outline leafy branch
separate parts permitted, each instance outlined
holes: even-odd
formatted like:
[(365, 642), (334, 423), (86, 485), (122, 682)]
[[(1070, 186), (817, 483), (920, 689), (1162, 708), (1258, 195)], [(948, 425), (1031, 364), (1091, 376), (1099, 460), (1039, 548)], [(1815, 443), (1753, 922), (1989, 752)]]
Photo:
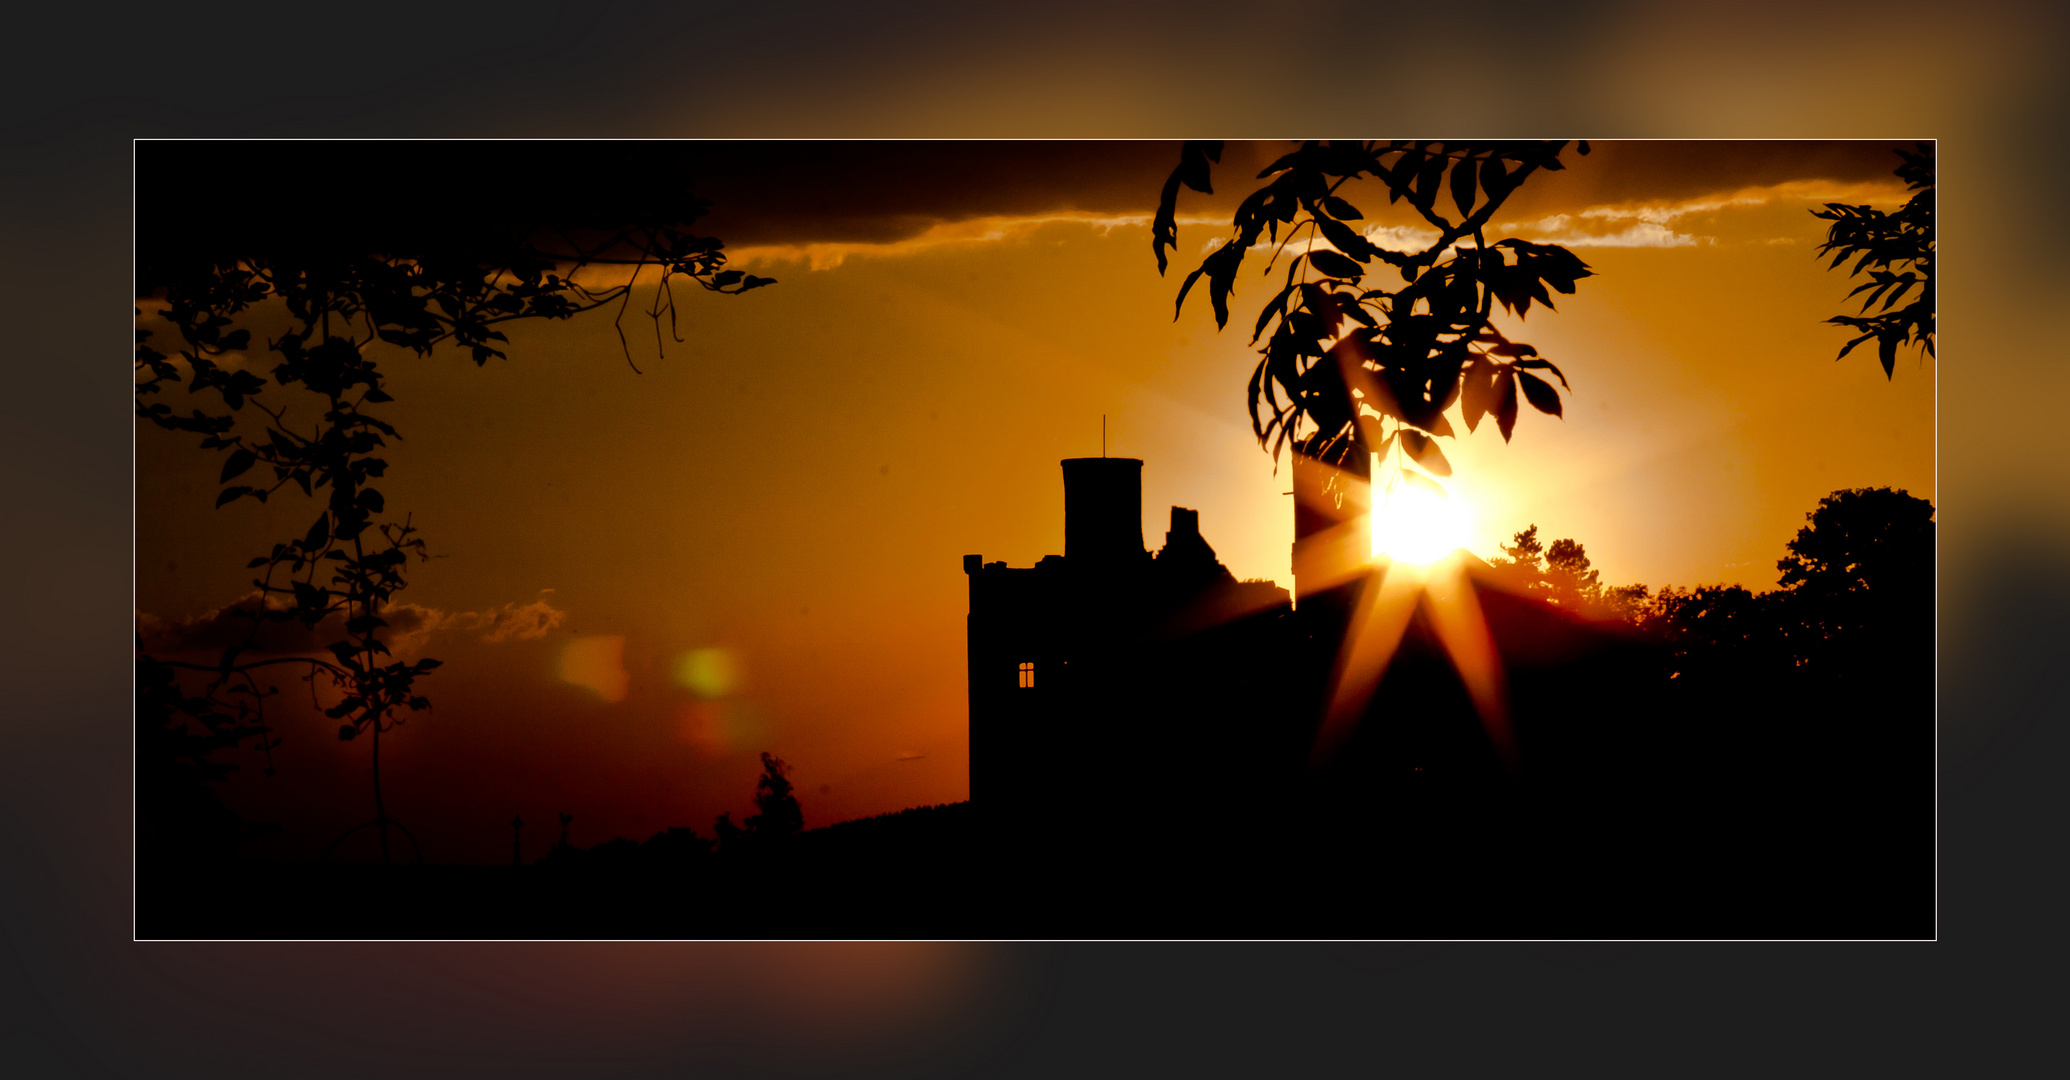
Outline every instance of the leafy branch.
[[(1398, 446), (1420, 471), (1447, 477), (1451, 467), (1433, 439), (1455, 435), (1444, 413), (1457, 401), (1470, 431), (1490, 415), (1507, 442), (1517, 420), (1519, 391), (1535, 409), (1557, 416), (1563, 413), (1559, 393), (1540, 371), (1567, 385), (1563, 373), (1528, 344), (1511, 342), (1490, 324), (1495, 303), (1521, 319), (1535, 302), (1551, 309), (1551, 291), (1569, 295), (1590, 268), (1564, 248), (1512, 239), (1488, 242), (1486, 227), (1509, 196), (1535, 172), (1561, 169), (1564, 142), (1308, 142), (1275, 161), (1258, 174), (1269, 182), (1246, 197), (1234, 214), (1231, 235), (1183, 279), (1174, 314), (1203, 277), (1219, 327), (1226, 327), (1237, 270), (1262, 238), (1276, 245), (1265, 271), (1269, 274), (1297, 237), (1304, 247), (1287, 262), (1284, 281), (1258, 314), (1251, 342), (1266, 341), (1247, 388), (1253, 433), (1276, 460), (1285, 447), (1363, 477), (1368, 455)], [(1347, 198), (1347, 185), (1366, 178), (1383, 184), (1390, 204), (1405, 202), (1439, 233), (1436, 240), (1416, 252), (1380, 247), (1355, 225), (1365, 214)], [(1177, 242), (1175, 212), (1180, 186), (1211, 194), (1210, 172), (1222, 153), (1220, 142), (1188, 142), (1163, 190), (1152, 232), (1160, 274)]]
[[(1838, 315), (1825, 321), (1861, 332), (1841, 348), (1837, 360), (1868, 340), (1877, 340), (1879, 360), (1887, 378), (1893, 378), (1896, 353), (1901, 346), (1916, 345), (1929, 357), (1934, 355), (1935, 317), (1934, 261), (1935, 145), (1920, 141), (1914, 151), (1896, 150), (1903, 162), (1894, 172), (1914, 194), (1900, 210), (1888, 213), (1863, 205), (1828, 203), (1824, 210), (1810, 211), (1815, 217), (1832, 222), (1817, 255), (1834, 254), (1828, 269), (1835, 269), (1852, 257), (1856, 260), (1849, 277), (1869, 277), (1849, 293), (1849, 299), (1865, 293), (1859, 315)], [(1911, 301), (1895, 311), (1891, 309), (1908, 296)]]

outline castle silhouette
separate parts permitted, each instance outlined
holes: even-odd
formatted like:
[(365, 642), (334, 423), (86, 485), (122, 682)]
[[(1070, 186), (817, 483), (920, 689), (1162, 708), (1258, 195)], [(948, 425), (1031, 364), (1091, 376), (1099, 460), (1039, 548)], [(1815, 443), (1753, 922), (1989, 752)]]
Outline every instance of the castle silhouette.
[[(1369, 556), (1363, 500), (1311, 461), (1295, 459), (1294, 595), (1271, 581), (1237, 581), (1201, 533), (1197, 511), (1173, 505), (1162, 548), (1148, 551), (1141, 526), (1141, 459), (1064, 459), (1065, 551), (1021, 569), (966, 554), (972, 805), (1000, 850), (1001, 881), (1042, 904), (1170, 904), (1178, 894), (1254, 906), (1277, 874), (1346, 871), (1365, 888), (1374, 851), (1414, 850), (1426, 864), (1488, 847), (1527, 784), (1494, 745), (1421, 606), (1346, 743), (1325, 761), (1316, 757), (1316, 739), (1348, 620), (1390, 566)], [(1508, 675), (1506, 688), (1526, 773), (1571, 785), (1615, 758), (1605, 748), (1627, 730), (1632, 710), (1593, 688), (1634, 682), (1658, 656), (1634, 636), (1507, 590), (1486, 563), (1463, 553), (1464, 575)]]

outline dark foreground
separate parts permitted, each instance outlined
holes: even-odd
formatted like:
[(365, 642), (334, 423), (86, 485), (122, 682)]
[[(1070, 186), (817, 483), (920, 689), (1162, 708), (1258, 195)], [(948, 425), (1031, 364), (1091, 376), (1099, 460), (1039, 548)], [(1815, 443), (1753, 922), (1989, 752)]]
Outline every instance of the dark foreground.
[(1871, 822), (1840, 813), (1807, 832), (1755, 811), (1705, 816), (1616, 815), (1614, 807), (1536, 813), (1517, 803), (1433, 805), (1429, 800), (1354, 844), (1288, 833), (1229, 835), (1227, 844), (1162, 842), (1154, 832), (1101, 845), (1015, 851), (988, 841), (971, 804), (962, 803), (808, 832), (775, 850), (713, 856), (694, 865), (612, 864), (501, 866), (394, 866), (231, 863), (209, 870), (159, 871), (139, 884), (137, 937), (153, 939), (1883, 939), (1934, 936), (1931, 842), (1871, 843)]

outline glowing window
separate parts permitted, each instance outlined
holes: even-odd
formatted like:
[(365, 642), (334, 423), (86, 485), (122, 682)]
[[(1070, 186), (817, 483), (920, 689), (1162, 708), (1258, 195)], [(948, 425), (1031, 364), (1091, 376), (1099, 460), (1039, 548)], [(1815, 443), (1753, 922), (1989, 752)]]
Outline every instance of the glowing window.
[(1021, 662), (1018, 667), (1018, 687), (1023, 688), (1032, 688), (1034, 684), (1034, 662)]

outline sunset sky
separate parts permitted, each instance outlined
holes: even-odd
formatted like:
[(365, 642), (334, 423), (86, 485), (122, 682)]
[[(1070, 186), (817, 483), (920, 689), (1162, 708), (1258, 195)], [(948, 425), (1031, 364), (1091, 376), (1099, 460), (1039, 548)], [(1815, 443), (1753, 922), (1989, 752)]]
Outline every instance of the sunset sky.
[[(1289, 480), (1250, 435), (1243, 389), (1256, 355), (1247, 340), (1266, 282), (1248, 262), (1224, 332), (1199, 296), (1173, 321), (1175, 291), (1281, 145), (1231, 144), (1215, 173), (1216, 195), (1183, 194), (1176, 266), (1158, 276), (1148, 224), (1177, 143), (711, 144), (700, 186), (735, 265), (779, 282), (738, 298), (683, 293), (682, 341), (658, 354), (653, 324), (635, 310), (623, 323), (640, 375), (628, 366), (608, 312), (510, 329), (509, 357), (479, 369), (459, 353), (382, 355), (399, 442), (382, 486), (390, 511), (411, 513), (437, 559), (413, 568), (402, 650), (447, 661), (422, 687), (436, 704), (382, 743), (388, 810), (419, 833), (430, 861), (507, 860), (510, 816), (523, 814), (531, 854), (543, 852), (556, 811), (571, 811), (579, 844), (746, 813), (763, 749), (790, 761), (809, 826), (969, 796), (964, 663), (965, 553), (1022, 566), (1063, 548), (1061, 458), (1107, 453), (1143, 459), (1144, 535), (1156, 547), (1173, 504), (1199, 509), (1202, 532), (1235, 575), (1291, 585)], [(1830, 200), (1893, 207), (1905, 200), (1892, 143), (1599, 142), (1511, 197), (1496, 234), (1567, 245), (1595, 270), (1572, 295), (1504, 330), (1559, 364), (1573, 386), (1564, 420), (1526, 411), (1507, 446), (1489, 424), (1446, 445), (1482, 557), (1524, 526), (1582, 542), (1607, 583), (1774, 585), (1783, 546), (1826, 492), (1887, 484), (1934, 500), (1934, 364), (1904, 353), (1890, 381), (1865, 349), (1835, 364), (1851, 281), (1813, 255), (1826, 226), (1807, 212)], [(212, 510), (220, 459), (172, 433), (137, 427), (136, 607), (149, 644), (204, 640), (209, 614), (251, 590), (245, 560), (306, 527), (316, 507), (298, 497)], [(245, 815), (286, 827), (271, 851), (304, 857), (371, 813), (365, 743), (338, 743), (302, 697), (278, 698), (278, 777), (260, 781), (253, 754), (230, 794)], [(1413, 212), (1353, 193), (1378, 238), (1416, 227)]]

